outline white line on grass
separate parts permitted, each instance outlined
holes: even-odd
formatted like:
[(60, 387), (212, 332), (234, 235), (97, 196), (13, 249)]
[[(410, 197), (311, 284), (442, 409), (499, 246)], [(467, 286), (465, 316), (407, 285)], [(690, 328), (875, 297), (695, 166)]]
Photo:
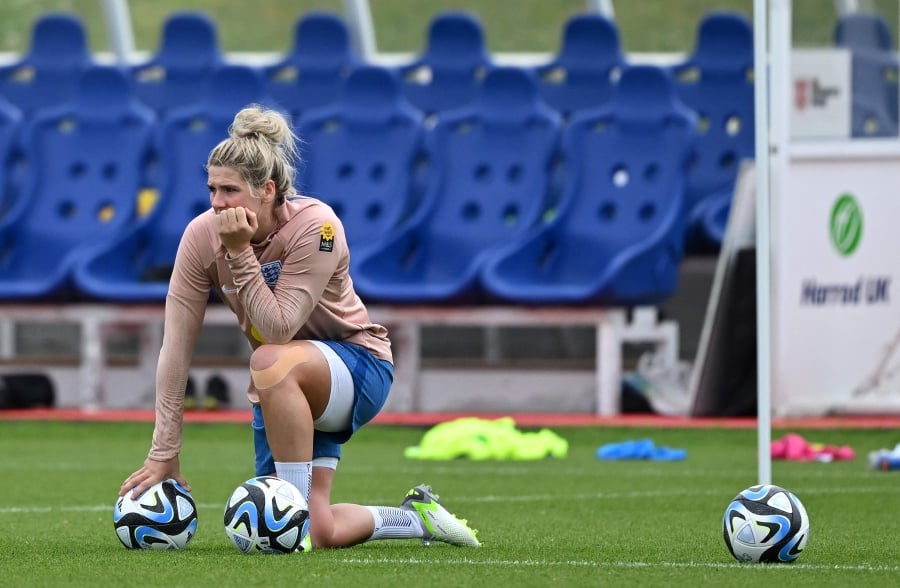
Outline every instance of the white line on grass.
[[(567, 499), (587, 500), (596, 499), (611, 499), (615, 500), (630, 499), (638, 499), (655, 497), (696, 496), (727, 496), (728, 500), (737, 493), (713, 489), (700, 490), (686, 489), (669, 489), (667, 490), (657, 490), (622, 492), (602, 492), (575, 494), (566, 494)], [(560, 495), (554, 494), (552, 495), (532, 495), (504, 496), (488, 495), (473, 497), (453, 497), (453, 503), (514, 502), (542, 502), (558, 499)], [(846, 488), (812, 488), (796, 490), (797, 495), (818, 494), (885, 493), (893, 492), (892, 488), (884, 487), (848, 487)]]
[[(727, 468), (712, 469), (707, 467), (701, 467), (688, 461), (681, 462), (649, 462), (645, 467), (632, 467), (633, 463), (627, 468), (610, 469), (609, 472), (620, 478), (661, 477), (714, 477), (733, 478), (742, 474)], [(501, 461), (486, 461), (467, 462), (468, 466), (482, 470), (489, 470), (493, 473), (504, 476), (534, 476), (533, 468)], [(790, 475), (791, 479), (829, 479), (846, 474), (830, 468), (829, 464), (809, 463), (806, 469), (791, 469)], [(459, 475), (460, 467), (442, 466), (435, 461), (422, 461), (428, 464), (428, 474), (434, 476)], [(577, 477), (594, 476), (596, 471), (582, 467), (553, 468), (553, 474)], [(351, 473), (348, 468), (347, 474), (363, 478), (374, 473), (384, 473), (383, 467), (355, 465)], [(392, 473), (418, 476), (422, 474), (422, 466), (399, 466), (390, 468)], [(879, 477), (885, 475), (874, 470), (866, 470), (862, 475)], [(620, 465), (624, 462), (599, 462), (603, 465), (616, 463)]]
[[(568, 494), (566, 498), (582, 500), (610, 500), (637, 499), (653, 497), (702, 496), (723, 496), (728, 495), (727, 491), (711, 489), (703, 490), (662, 490), (619, 492), (601, 492), (578, 494)], [(30, 506), (18, 506), (0, 507), (0, 514), (19, 514), (61, 512), (93, 512), (112, 511), (114, 504), (104, 505)], [(549, 495), (534, 495), (504, 496), (488, 495), (473, 497), (454, 497), (453, 503), (539, 502), (551, 501), (559, 498), (557, 494)], [(797, 494), (852, 494), (889, 493), (893, 489), (884, 487), (856, 487), (852, 488), (811, 488), (803, 490)], [(200, 509), (218, 509), (223, 508), (224, 503), (200, 503), (196, 505)], [(391, 502), (383, 499), (368, 499), (361, 502), (369, 504)]]
[(473, 565), (515, 567), (527, 566), (540, 567), (555, 566), (601, 568), (686, 568), (744, 569), (767, 570), (825, 570), (848, 571), (900, 572), (900, 566), (888, 566), (864, 564), (852, 565), (842, 564), (836, 565), (795, 563), (787, 565), (753, 565), (736, 562), (732, 563), (710, 562), (661, 562), (591, 561), (579, 560), (569, 561), (521, 560), (476, 560), (467, 558), (450, 560), (438, 560), (411, 558), (346, 558), (339, 561), (346, 564), (435, 565)]

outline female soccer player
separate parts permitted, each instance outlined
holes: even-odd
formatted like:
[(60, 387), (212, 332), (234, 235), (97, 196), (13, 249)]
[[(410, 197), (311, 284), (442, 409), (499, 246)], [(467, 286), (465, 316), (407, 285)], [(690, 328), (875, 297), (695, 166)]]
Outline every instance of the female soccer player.
[(480, 544), (473, 530), (442, 507), (428, 485), (411, 489), (400, 507), (331, 504), (331, 490), (343, 443), (383, 407), (393, 379), (391, 347), (386, 328), (371, 322), (366, 308), (355, 292), (348, 272), (349, 252), (342, 224), (330, 207), (313, 198), (297, 196), (292, 184), (297, 141), (284, 117), (279, 112), (252, 105), (237, 113), (226, 138), (211, 151), (207, 164), (211, 208), (190, 221), (179, 245), (165, 305), (164, 336), (157, 367), (155, 427), (148, 459), (122, 483), (119, 495), (132, 492), (135, 497), (157, 482), (171, 477), (190, 489), (180, 470), (184, 393), (193, 350), (212, 288), (234, 313), (251, 346), (249, 399), (252, 407), (257, 475), (277, 475), (298, 487), (309, 502), (311, 547), (319, 548), (344, 547), (375, 539), (420, 538), (476, 548)]

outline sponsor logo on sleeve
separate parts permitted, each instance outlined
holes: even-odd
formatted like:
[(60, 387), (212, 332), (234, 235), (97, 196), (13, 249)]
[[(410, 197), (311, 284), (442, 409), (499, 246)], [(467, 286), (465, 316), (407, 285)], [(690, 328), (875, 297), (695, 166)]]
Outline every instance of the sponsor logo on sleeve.
[(328, 252), (332, 252), (334, 247), (334, 238), (335, 236), (334, 227), (332, 223), (327, 222), (322, 225), (320, 232), (320, 236), (319, 251)]

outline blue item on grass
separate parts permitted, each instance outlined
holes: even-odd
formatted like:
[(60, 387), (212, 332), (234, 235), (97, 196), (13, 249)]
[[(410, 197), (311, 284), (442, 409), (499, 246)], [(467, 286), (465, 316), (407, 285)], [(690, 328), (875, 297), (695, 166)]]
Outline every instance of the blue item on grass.
[(607, 460), (639, 460), (644, 459), (654, 461), (680, 461), (686, 459), (686, 450), (654, 445), (656, 444), (651, 439), (641, 439), (607, 444), (598, 448), (596, 455), (598, 459)]

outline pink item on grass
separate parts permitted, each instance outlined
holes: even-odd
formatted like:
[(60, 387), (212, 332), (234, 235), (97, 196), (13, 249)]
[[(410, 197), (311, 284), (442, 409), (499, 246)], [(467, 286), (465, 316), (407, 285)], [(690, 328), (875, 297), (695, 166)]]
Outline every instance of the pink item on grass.
[(773, 459), (781, 459), (791, 461), (818, 461), (827, 462), (837, 460), (850, 460), (855, 459), (855, 451), (848, 445), (843, 446), (812, 444), (800, 435), (795, 433), (789, 433), (771, 443), (771, 455)]
[(807, 441), (800, 435), (791, 433), (784, 436), (783, 440), (785, 444), (785, 450), (784, 459), (791, 461), (811, 461), (816, 459), (816, 453)]
[(780, 440), (775, 440), (770, 443), (771, 453), (771, 457), (774, 459), (784, 459), (785, 451), (785, 445), (784, 441)]
[(828, 445), (823, 449), (823, 453), (830, 455), (835, 460), (851, 460), (855, 459), (855, 451), (849, 446), (838, 446)]

